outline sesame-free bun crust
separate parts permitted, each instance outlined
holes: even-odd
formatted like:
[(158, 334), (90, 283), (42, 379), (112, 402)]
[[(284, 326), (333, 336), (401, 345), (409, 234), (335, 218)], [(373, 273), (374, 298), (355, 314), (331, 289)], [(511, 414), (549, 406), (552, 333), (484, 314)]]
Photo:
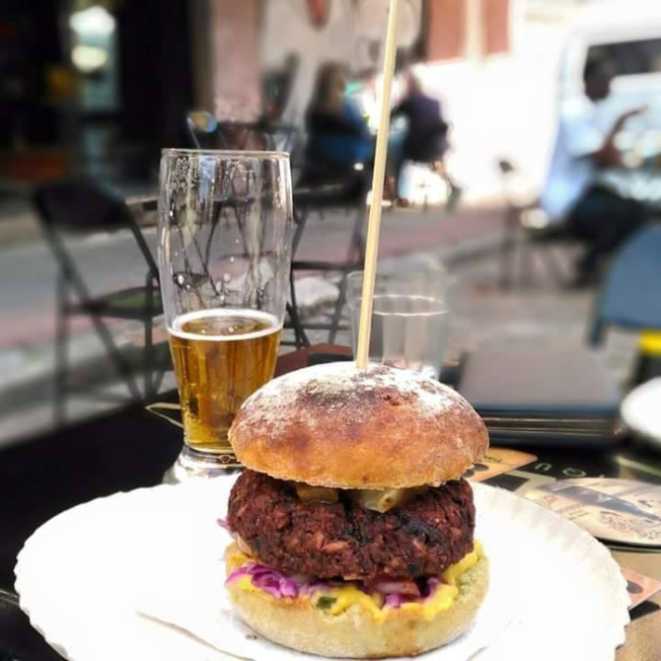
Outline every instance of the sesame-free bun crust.
[(392, 608), (383, 622), (377, 622), (370, 613), (359, 605), (355, 605), (339, 615), (331, 615), (315, 607), (309, 597), (276, 599), (264, 592), (252, 592), (229, 586), (230, 596), (241, 619), (257, 632), (269, 640), (299, 651), (327, 657), (356, 658), (381, 658), (417, 655), (449, 643), (469, 628), (487, 591), (489, 576), (488, 560), (483, 556), (477, 564), (459, 577), (457, 581), (459, 592), (453, 605), (449, 610), (443, 611), (429, 622), (417, 614)]
[(414, 372), (381, 365), (372, 365), (366, 369), (358, 369), (352, 361), (313, 366), (289, 373), (270, 382), (251, 396), (239, 411), (228, 436), (239, 460), (247, 467), (279, 479), (303, 482), (311, 485), (351, 489), (373, 489), (402, 488), (439, 484), (459, 477), (473, 464), (481, 459), (488, 447), (488, 435), (484, 423), (467, 401), (451, 388)]

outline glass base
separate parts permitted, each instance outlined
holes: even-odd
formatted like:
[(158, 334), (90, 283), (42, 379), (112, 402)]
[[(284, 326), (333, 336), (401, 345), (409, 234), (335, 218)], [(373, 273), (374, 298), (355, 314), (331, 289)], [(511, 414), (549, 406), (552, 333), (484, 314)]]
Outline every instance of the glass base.
[(179, 484), (193, 480), (204, 479), (211, 479), (232, 474), (243, 468), (232, 451), (221, 454), (201, 452), (184, 445), (182, 451), (173, 465), (164, 475), (162, 484)]

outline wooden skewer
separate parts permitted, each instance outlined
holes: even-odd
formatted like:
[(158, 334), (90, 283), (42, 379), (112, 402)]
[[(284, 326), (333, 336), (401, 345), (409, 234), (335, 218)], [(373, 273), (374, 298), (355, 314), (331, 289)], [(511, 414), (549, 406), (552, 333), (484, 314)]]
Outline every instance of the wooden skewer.
[(373, 302), (377, 264), (385, 170), (389, 135), (391, 89), (397, 49), (396, 38), (396, 31), (398, 7), (398, 0), (390, 0), (383, 72), (383, 79), (379, 126), (377, 136), (367, 239), (357, 348), (356, 363), (359, 368), (366, 368), (368, 364)]

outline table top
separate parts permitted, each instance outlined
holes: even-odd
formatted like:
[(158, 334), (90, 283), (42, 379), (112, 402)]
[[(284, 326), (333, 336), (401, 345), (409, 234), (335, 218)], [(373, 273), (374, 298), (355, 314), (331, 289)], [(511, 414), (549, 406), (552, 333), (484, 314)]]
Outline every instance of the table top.
[[(19, 661), (60, 659), (31, 628), (27, 619), (2, 589), (13, 591), (13, 571), (16, 555), (23, 543), (37, 527), (58, 513), (80, 503), (118, 491), (159, 484), (165, 471), (174, 461), (181, 447), (181, 431), (157, 418), (140, 407), (133, 407), (62, 430), (7, 449), (0, 454), (0, 502), (13, 504), (0, 510), (0, 659), (5, 654)], [(628, 441), (607, 451), (575, 451), (532, 450), (538, 460), (515, 471), (494, 478), (489, 483), (514, 491), (522, 491), (535, 484), (552, 479), (601, 476), (619, 477), (661, 484), (661, 457), (642, 445)], [(627, 644), (618, 651), (617, 661), (657, 661), (661, 647), (661, 594), (631, 612), (633, 621), (627, 630)], [(661, 581), (661, 552), (638, 552), (617, 550), (612, 553), (621, 566)], [(319, 345), (314, 347), (282, 356), (278, 364), (278, 374), (305, 366), (310, 353), (351, 353), (347, 348)]]

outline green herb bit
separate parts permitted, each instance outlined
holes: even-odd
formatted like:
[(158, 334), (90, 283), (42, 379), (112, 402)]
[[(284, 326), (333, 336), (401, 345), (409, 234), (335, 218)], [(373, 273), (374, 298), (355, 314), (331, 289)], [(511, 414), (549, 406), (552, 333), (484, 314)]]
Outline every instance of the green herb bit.
[(337, 600), (335, 597), (325, 596), (320, 597), (316, 603), (316, 607), (321, 609), (326, 610), (330, 609)]

